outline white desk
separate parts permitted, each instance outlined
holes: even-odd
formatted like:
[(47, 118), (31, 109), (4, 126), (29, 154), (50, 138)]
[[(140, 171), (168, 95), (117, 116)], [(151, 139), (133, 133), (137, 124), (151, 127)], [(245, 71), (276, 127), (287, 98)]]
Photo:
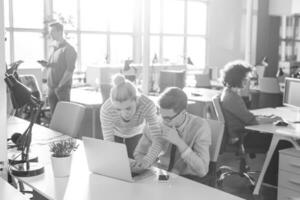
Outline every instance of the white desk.
[[(44, 149), (48, 149), (48, 145), (34, 145), (33, 150), (38, 153), (40, 158), (43, 157), (42, 161), (45, 167), (45, 173), (41, 175), (33, 177), (25, 178), (18, 177), (18, 179), (34, 189), (39, 193), (49, 199), (58, 200), (67, 200), (82, 199), (86, 200), (111, 199), (122, 199), (126, 200), (145, 199), (153, 200), (154, 199), (163, 200), (170, 199), (174, 200), (179, 199), (212, 199), (241, 200), (240, 198), (224, 192), (173, 174), (171, 174), (170, 180), (166, 182), (157, 181), (157, 176), (153, 174), (133, 183), (130, 183), (123, 181), (106, 177), (100, 175), (92, 174), (88, 171), (83, 146), (81, 144), (73, 156), (73, 161), (71, 169), (71, 173), (69, 178), (55, 178), (52, 171), (49, 152)], [(8, 123), (10, 131), (16, 123)], [(56, 132), (50, 130), (49, 132), (51, 135)], [(33, 131), (33, 138), (38, 132)], [(37, 128), (41, 128), (41, 126), (34, 126)]]
[(261, 132), (272, 133), (273, 137), (268, 151), (266, 157), (264, 164), (253, 193), (255, 195), (259, 194), (259, 191), (265, 174), (273, 154), (279, 141), (281, 140), (285, 140), (289, 141), (296, 147), (298, 147), (297, 143), (293, 140), (296, 139), (300, 139), (300, 124), (294, 124), (290, 122), (295, 121), (297, 120), (297, 112), (292, 110), (292, 109), (285, 107), (279, 107), (277, 108), (268, 108), (253, 110), (251, 112), (256, 115), (276, 115), (281, 117), (285, 119), (291, 123), (286, 127), (284, 127), (276, 126), (272, 124), (265, 124), (248, 126), (244, 127), (249, 130), (252, 130)]
[(3, 179), (0, 176), (0, 199), (3, 200), (26, 200), (27, 198), (21, 193), (13, 187)]
[[(202, 88), (197, 88), (187, 87), (183, 89), (186, 94), (187, 94), (189, 102), (190, 101), (192, 101), (196, 103), (193, 105), (189, 104), (188, 109), (188, 111), (192, 113), (193, 114), (195, 114), (205, 118), (208, 118), (209, 116), (207, 116), (209, 112), (212, 115), (215, 113), (214, 110), (212, 102), (213, 97), (221, 93), (221, 90)], [(215, 118), (214, 116), (213, 116), (210, 117)], [(200, 113), (199, 111), (200, 109)]]

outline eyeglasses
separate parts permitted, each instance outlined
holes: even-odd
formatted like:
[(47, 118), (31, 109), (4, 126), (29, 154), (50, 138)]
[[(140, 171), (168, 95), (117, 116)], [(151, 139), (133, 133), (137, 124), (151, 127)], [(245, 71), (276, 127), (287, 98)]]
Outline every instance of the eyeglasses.
[(170, 116), (162, 116), (163, 119), (167, 121), (171, 121), (177, 117), (180, 113), (182, 113), (182, 111), (175, 114), (176, 115)]

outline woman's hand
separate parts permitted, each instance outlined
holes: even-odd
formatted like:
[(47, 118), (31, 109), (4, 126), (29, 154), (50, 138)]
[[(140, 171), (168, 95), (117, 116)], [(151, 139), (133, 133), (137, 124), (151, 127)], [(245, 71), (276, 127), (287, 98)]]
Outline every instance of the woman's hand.
[(140, 173), (147, 169), (148, 168), (149, 168), (148, 162), (147, 164), (143, 159), (139, 159), (141, 160), (130, 160), (130, 165), (131, 171), (136, 173)]
[(264, 116), (260, 115), (255, 117), (257, 118), (256, 119), (259, 124), (266, 124), (275, 122), (281, 120), (283, 120), (281, 117), (273, 115), (268, 116)]

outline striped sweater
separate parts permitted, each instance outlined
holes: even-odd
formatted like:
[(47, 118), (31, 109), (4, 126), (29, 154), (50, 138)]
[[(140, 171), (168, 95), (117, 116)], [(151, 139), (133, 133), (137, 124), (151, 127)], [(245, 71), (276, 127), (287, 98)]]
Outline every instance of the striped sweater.
[[(102, 129), (103, 136), (104, 140), (114, 141), (114, 137), (115, 135), (120, 137), (127, 138), (135, 136), (135, 135), (143, 133), (146, 125), (149, 129), (149, 133), (155, 138), (161, 134), (161, 131), (158, 119), (157, 113), (157, 109), (155, 105), (147, 96), (141, 95), (138, 99), (137, 104), (137, 108), (136, 112), (132, 118), (129, 122), (124, 122), (121, 118), (119, 112), (114, 108), (112, 104), (111, 99), (108, 99), (102, 106), (100, 112), (100, 117)], [(155, 140), (148, 154), (143, 158), (149, 166), (154, 162), (161, 150), (160, 140)]]

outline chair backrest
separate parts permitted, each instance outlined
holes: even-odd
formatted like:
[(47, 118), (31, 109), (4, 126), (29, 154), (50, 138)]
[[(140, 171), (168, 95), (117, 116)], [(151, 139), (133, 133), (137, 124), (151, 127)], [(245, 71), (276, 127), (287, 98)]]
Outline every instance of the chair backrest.
[(214, 96), (212, 100), (214, 109), (217, 117), (217, 120), (222, 122), (225, 123), (225, 120), (222, 110), (220, 103), (220, 95), (216, 95), (218, 96)]
[(212, 102), (213, 100), (213, 106), (215, 111), (216, 117), (217, 115), (217, 120), (223, 123), (224, 127), (223, 128), (223, 133), (221, 143), (221, 147), (220, 151), (222, 152), (225, 151), (227, 145), (228, 135), (227, 135), (225, 118), (222, 109), (221, 104), (220, 95), (217, 95), (213, 97)]
[(28, 87), (29, 88), (30, 88), (32, 93), (36, 98), (41, 99), (41, 90), (40, 92), (39, 86), (37, 80), (35, 76), (31, 74), (28, 74), (24, 75), (19, 75), (19, 77), (22, 83)]
[(280, 88), (279, 83), (277, 79), (278, 78), (270, 77), (265, 77), (260, 79), (259, 80), (258, 84), (259, 90), (260, 92), (267, 93), (276, 94), (280, 93)]
[(221, 148), (224, 131), (224, 122), (217, 120), (213, 120), (207, 119), (208, 122), (210, 126), (211, 130), (212, 139), (212, 143), (210, 147), (210, 161), (213, 162), (217, 162), (219, 153)]
[(85, 112), (85, 106), (76, 103), (63, 101), (61, 101), (57, 103), (57, 104), (51, 119), (50, 125), (49, 127), (54, 130), (70, 136), (73, 137), (78, 137), (80, 127), (82, 123)]
[(209, 88), (211, 87), (210, 78), (210, 74), (195, 74), (196, 86), (196, 87), (203, 88)]

